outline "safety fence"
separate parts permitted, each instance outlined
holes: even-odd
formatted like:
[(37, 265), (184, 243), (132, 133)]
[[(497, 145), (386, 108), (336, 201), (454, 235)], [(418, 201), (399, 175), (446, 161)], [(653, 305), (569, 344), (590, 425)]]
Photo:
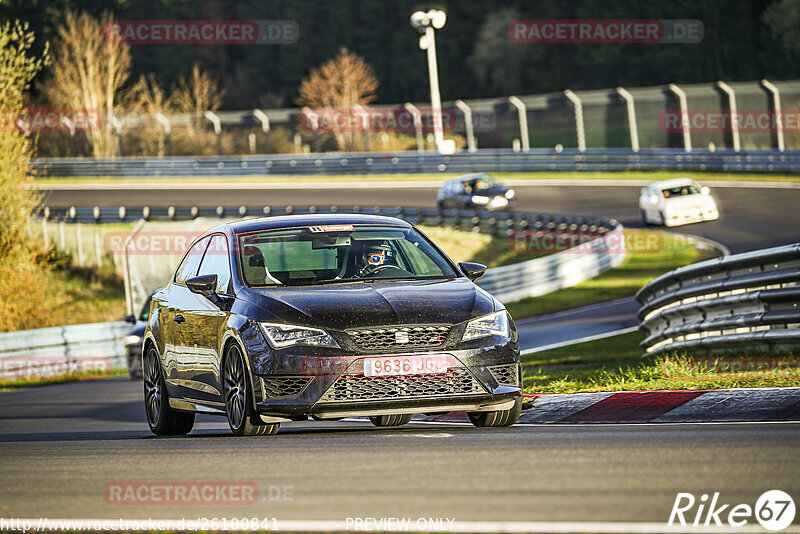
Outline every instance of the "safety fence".
[(85, 374), (94, 374), (105, 376), (114, 369), (127, 367), (124, 337), (130, 329), (130, 323), (120, 322), (81, 324), (5, 333), (0, 334), (0, 383), (62, 377), (66, 375)]
[(800, 173), (800, 150), (751, 150), (743, 151), (723, 150), (645, 149), (634, 151), (630, 149), (588, 149), (584, 151), (573, 149), (532, 149), (528, 151), (486, 150), (445, 155), (433, 152), (418, 153), (406, 152), (254, 156), (186, 156), (166, 158), (142, 157), (96, 159), (86, 158), (55, 158), (33, 160), (33, 166), (40, 174), (59, 177), (163, 177), (309, 175), (418, 173), (517, 172), (613, 171), (650, 171), (657, 170), (776, 173)]
[[(661, 148), (755, 150), (768, 149), (787, 150), (800, 148), (797, 117), (800, 112), (800, 80), (755, 80), (749, 81), (631, 87), (617, 87), (589, 90), (567, 90), (543, 94), (498, 96), (493, 98), (444, 101), (441, 108), (444, 136), (470, 152), (480, 149), (576, 148), (580, 150), (603, 148), (656, 149)], [(433, 112), (429, 103), (408, 102), (349, 108), (302, 108), (256, 109), (195, 113), (145, 115), (120, 109), (106, 117), (97, 117), (108, 136), (108, 145), (118, 156), (224, 154), (318, 153), (339, 150), (389, 151), (434, 149)], [(46, 156), (85, 156), (94, 154), (87, 134), (70, 121), (52, 130), (36, 131), (36, 121), (21, 121), (20, 126), (37, 134), (39, 153)]]
[(513, 246), (512, 239), (518, 232), (528, 237), (543, 233), (551, 240), (580, 246), (557, 250), (553, 253), (511, 265), (489, 269), (479, 284), (504, 302), (540, 295), (579, 283), (621, 263), (625, 256), (622, 225), (615, 220), (602, 217), (565, 216), (517, 212), (501, 212), (392, 206), (285, 206), (149, 207), (59, 207), (45, 206), (41, 213), (41, 224), (46, 227), (57, 223), (61, 236), (67, 233), (64, 229), (68, 223), (79, 223), (90, 229), (92, 223), (141, 222), (117, 241), (125, 242), (119, 250), (124, 256), (114, 260), (125, 277), (129, 301), (128, 310), (132, 314), (152, 291), (168, 279), (178, 259), (175, 254), (131, 253), (137, 234), (147, 232), (156, 233), (170, 231), (169, 223), (184, 222), (186, 226), (170, 228), (174, 232), (189, 232), (196, 236), (207, 227), (234, 218), (296, 214), (355, 213), (396, 217), (417, 225), (450, 227), (458, 230), (483, 233), (509, 239), (509, 246)]
[(768, 347), (800, 343), (800, 243), (710, 260), (680, 268), (656, 278), (639, 291), (637, 299), (641, 305), (639, 316), (645, 338), (642, 345), (648, 355), (671, 351), (744, 347)]

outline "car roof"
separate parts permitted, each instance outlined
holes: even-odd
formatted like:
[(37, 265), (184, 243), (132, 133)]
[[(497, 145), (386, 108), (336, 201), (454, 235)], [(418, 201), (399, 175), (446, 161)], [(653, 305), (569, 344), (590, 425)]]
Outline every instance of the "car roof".
[(462, 182), (477, 179), (484, 176), (490, 176), (486, 173), (469, 173), (471, 174), (460, 175), (448, 181), (451, 182)]
[(370, 225), (387, 225), (407, 227), (412, 227), (409, 223), (397, 218), (384, 216), (360, 214), (303, 214), (301, 215), (293, 215), (266, 217), (247, 219), (220, 225), (206, 232), (207, 233), (223, 231), (227, 228), (231, 229), (234, 233), (245, 233), (259, 230), (315, 226), (351, 224)]
[(653, 182), (649, 185), (650, 187), (667, 188), (677, 187), (696, 184), (695, 180), (688, 178), (676, 178), (667, 180)]

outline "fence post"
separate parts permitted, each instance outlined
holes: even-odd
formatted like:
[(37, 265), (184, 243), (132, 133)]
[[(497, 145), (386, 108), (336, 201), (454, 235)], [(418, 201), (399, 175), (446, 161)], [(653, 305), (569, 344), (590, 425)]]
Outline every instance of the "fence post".
[(422, 128), (421, 113), (417, 107), (411, 103), (408, 102), (404, 104), (404, 108), (412, 115), (414, 123), (417, 146), (417, 152), (420, 153), (424, 151), (424, 144)]
[(113, 113), (109, 115), (109, 123), (114, 129), (117, 137), (118, 143), (118, 147), (119, 157), (123, 157), (124, 155), (123, 145), (122, 126), (121, 122)]
[(517, 109), (518, 113), (520, 129), (520, 134), (523, 151), (528, 152), (530, 148), (527, 118), (527, 110), (525, 105), (517, 96), (510, 96), (508, 99), (511, 104)]
[(688, 114), (688, 106), (685, 92), (675, 84), (669, 84), (669, 89), (678, 97), (681, 116), (681, 121), (685, 152), (692, 152), (692, 146), (690, 128), (690, 120)]
[(171, 126), (169, 121), (166, 116), (161, 113), (157, 113), (155, 117), (162, 126), (163, 126), (165, 138), (165, 142), (167, 150), (167, 157), (172, 157), (171, 131)]
[(205, 118), (209, 120), (213, 124), (214, 130), (217, 140), (218, 155), (223, 156), (221, 122), (218, 116), (213, 112), (209, 110), (204, 112)]
[(313, 134), (314, 152), (316, 153), (320, 152), (319, 124), (319, 116), (313, 111), (307, 107), (302, 107), (301, 113), (307, 117), (309, 121)]
[(717, 85), (721, 90), (727, 94), (729, 101), (730, 119), (733, 148), (735, 152), (739, 152), (741, 147), (740, 144), (740, 140), (738, 119), (736, 99), (734, 90), (726, 83), (718, 80)]
[(101, 242), (98, 231), (95, 231), (94, 234), (95, 249), (96, 259), (96, 264), (99, 269), (102, 265), (102, 251)]
[(81, 227), (81, 223), (75, 223), (75, 230), (77, 245), (78, 263), (80, 267), (84, 267), (84, 258), (82, 236)]
[(633, 96), (625, 89), (621, 87), (617, 87), (617, 93), (626, 101), (627, 112), (631, 142), (631, 147), (634, 152), (638, 152), (640, 147), (639, 146), (638, 129), (635, 112), (635, 104)]
[(564, 91), (564, 95), (572, 102), (574, 109), (576, 126), (578, 150), (583, 153), (586, 149), (585, 132), (582, 102), (578, 96), (572, 91), (568, 89)]
[(60, 244), (60, 248), (62, 252), (66, 250), (65, 235), (65, 225), (64, 221), (59, 221), (59, 232)]
[(455, 104), (458, 109), (461, 110), (464, 115), (467, 139), (468, 149), (470, 153), (476, 152), (477, 146), (474, 131), (473, 117), (472, 115), (471, 108), (462, 100), (456, 100)]
[(270, 153), (270, 123), (269, 118), (262, 110), (258, 109), (254, 109), (253, 112), (254, 116), (260, 121), (264, 135), (265, 139), (265, 153)]
[(777, 147), (779, 151), (785, 151), (784, 134), (781, 113), (781, 103), (779, 90), (776, 86), (764, 78), (761, 82), (762, 86), (772, 95), (773, 104), (773, 108), (775, 116), (775, 124)]
[(44, 248), (46, 251), (49, 247), (49, 238), (47, 228), (47, 217), (43, 215), (42, 222), (42, 230), (44, 242)]
[(139, 231), (145, 222), (145, 219), (140, 219), (134, 228), (124, 241), (123, 248), (123, 275), (126, 300), (126, 315), (133, 315), (133, 301), (131, 281), (130, 270), (130, 264), (128, 254), (128, 250), (131, 241)]
[(370, 143), (370, 139), (371, 127), (369, 117), (369, 112), (362, 106), (357, 104), (352, 107), (364, 118), (363, 127), (365, 151), (367, 152), (371, 151)]

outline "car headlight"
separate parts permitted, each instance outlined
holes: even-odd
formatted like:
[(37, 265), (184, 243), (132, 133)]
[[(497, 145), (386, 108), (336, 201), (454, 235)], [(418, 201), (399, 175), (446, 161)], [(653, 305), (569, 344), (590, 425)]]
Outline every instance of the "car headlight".
[(270, 345), (274, 349), (281, 349), (297, 345), (339, 348), (339, 345), (332, 336), (324, 330), (315, 328), (294, 325), (270, 323), (260, 323), (262, 329)]
[(489, 197), (484, 196), (480, 195), (473, 195), (472, 197), (472, 201), (476, 204), (483, 205), (488, 204), (489, 200), (490, 200)]
[(137, 335), (128, 335), (124, 337), (124, 345), (126, 346), (135, 345), (141, 343), (142, 339), (141, 336)]
[(507, 199), (511, 199), (515, 197), (515, 191), (512, 189), (508, 189), (505, 194), (505, 196)]
[(509, 324), (507, 310), (502, 310), (497, 312), (469, 321), (462, 337), (462, 341), (467, 341), (475, 339), (494, 335), (505, 337), (509, 337)]

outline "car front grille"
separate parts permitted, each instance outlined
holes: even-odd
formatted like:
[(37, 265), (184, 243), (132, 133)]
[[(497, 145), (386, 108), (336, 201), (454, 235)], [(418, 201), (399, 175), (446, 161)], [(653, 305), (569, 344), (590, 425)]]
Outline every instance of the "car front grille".
[(348, 330), (347, 333), (358, 347), (365, 350), (373, 350), (407, 348), (431, 348), (443, 345), (452, 326), (440, 325), (421, 325), (419, 326), (394, 326), (378, 327), (366, 329)]
[(353, 375), (344, 375), (339, 377), (319, 400), (319, 403), (401, 399), (425, 397), (455, 396), (486, 393), (485, 389), (472, 375), (466, 368), (451, 368), (446, 375), (434, 375), (391, 377), (369, 377)]
[(297, 396), (304, 391), (311, 379), (299, 376), (262, 376), (260, 377), (264, 400)]
[(499, 384), (508, 386), (519, 387), (518, 366), (517, 364), (508, 364), (504, 365), (490, 366), (488, 369)]

